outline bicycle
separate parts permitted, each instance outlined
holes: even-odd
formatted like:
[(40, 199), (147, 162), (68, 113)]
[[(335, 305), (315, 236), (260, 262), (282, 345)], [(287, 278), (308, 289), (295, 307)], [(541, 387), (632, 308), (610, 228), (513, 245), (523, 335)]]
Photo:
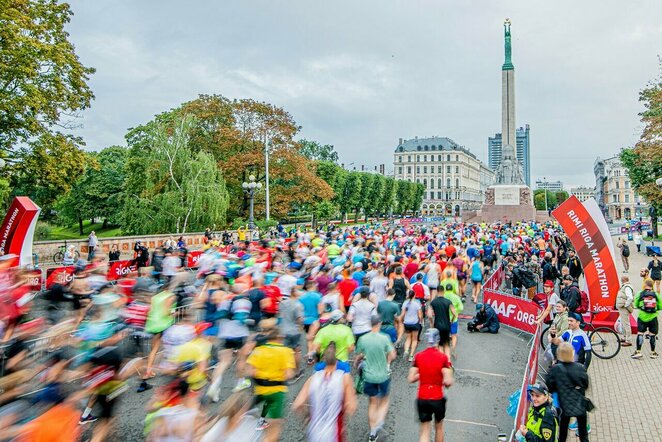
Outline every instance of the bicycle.
[[(589, 322), (585, 322), (583, 329), (588, 336), (591, 344), (591, 350), (594, 355), (601, 359), (610, 359), (614, 357), (620, 352), (621, 346), (621, 341), (617, 332), (612, 328), (604, 326), (594, 327), (592, 323), (593, 317), (597, 312), (590, 312)], [(545, 351), (548, 340), (549, 329), (551, 328), (551, 324), (543, 329), (540, 339), (540, 345)]]
[[(60, 264), (64, 261), (64, 256), (67, 250), (67, 243), (65, 239), (64, 244), (64, 245), (59, 246), (58, 250), (53, 256), (53, 262), (56, 263)], [(78, 261), (80, 258), (80, 254), (78, 250), (74, 250), (74, 257), (75, 257), (74, 261)]]

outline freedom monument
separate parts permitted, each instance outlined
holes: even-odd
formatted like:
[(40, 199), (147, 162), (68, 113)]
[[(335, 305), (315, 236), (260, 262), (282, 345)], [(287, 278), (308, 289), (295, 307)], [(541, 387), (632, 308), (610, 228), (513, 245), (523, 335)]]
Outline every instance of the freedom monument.
[(486, 199), (479, 216), (481, 220), (486, 222), (531, 220), (535, 219), (536, 213), (531, 190), (525, 183), (523, 170), (517, 158), (516, 147), (515, 94), (514, 67), (512, 63), (511, 28), (510, 20), (506, 19), (504, 23), (505, 59), (502, 69), (502, 153), (501, 162), (496, 171), (496, 181), (494, 185), (488, 187), (486, 194)]

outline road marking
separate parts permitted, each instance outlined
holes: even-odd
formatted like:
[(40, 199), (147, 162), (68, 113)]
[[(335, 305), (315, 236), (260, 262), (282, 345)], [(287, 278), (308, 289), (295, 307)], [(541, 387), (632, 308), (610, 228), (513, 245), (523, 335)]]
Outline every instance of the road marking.
[(466, 372), (476, 373), (481, 374), (498, 377), (502, 377), (505, 378), (508, 376), (501, 374), (493, 373), (476, 370), (466, 369), (462, 369), (456, 368), (455, 371)]
[(470, 421), (451, 419), (445, 418), (444, 421), (447, 422), (459, 423), (487, 427), (496, 428), (497, 426), (493, 424), (489, 424)]

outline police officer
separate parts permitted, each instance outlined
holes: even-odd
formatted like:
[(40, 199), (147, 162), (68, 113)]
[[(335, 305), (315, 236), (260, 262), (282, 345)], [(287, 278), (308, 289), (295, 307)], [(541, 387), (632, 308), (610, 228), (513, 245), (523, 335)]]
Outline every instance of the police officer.
[(530, 396), (532, 405), (528, 413), (528, 417), (526, 425), (520, 425), (519, 432), (526, 442), (551, 442), (557, 440), (558, 430), (558, 420), (555, 410), (550, 403), (548, 389), (544, 384), (537, 383), (528, 387), (527, 391)]

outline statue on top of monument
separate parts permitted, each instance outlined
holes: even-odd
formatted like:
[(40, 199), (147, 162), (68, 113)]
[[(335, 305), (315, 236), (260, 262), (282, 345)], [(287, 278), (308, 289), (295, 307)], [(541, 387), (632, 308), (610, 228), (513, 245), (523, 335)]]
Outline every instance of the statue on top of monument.
[(508, 145), (502, 148), (502, 160), (496, 171), (496, 184), (509, 184), (520, 185), (524, 184), (524, 176), (522, 168), (516, 156), (514, 146)]

